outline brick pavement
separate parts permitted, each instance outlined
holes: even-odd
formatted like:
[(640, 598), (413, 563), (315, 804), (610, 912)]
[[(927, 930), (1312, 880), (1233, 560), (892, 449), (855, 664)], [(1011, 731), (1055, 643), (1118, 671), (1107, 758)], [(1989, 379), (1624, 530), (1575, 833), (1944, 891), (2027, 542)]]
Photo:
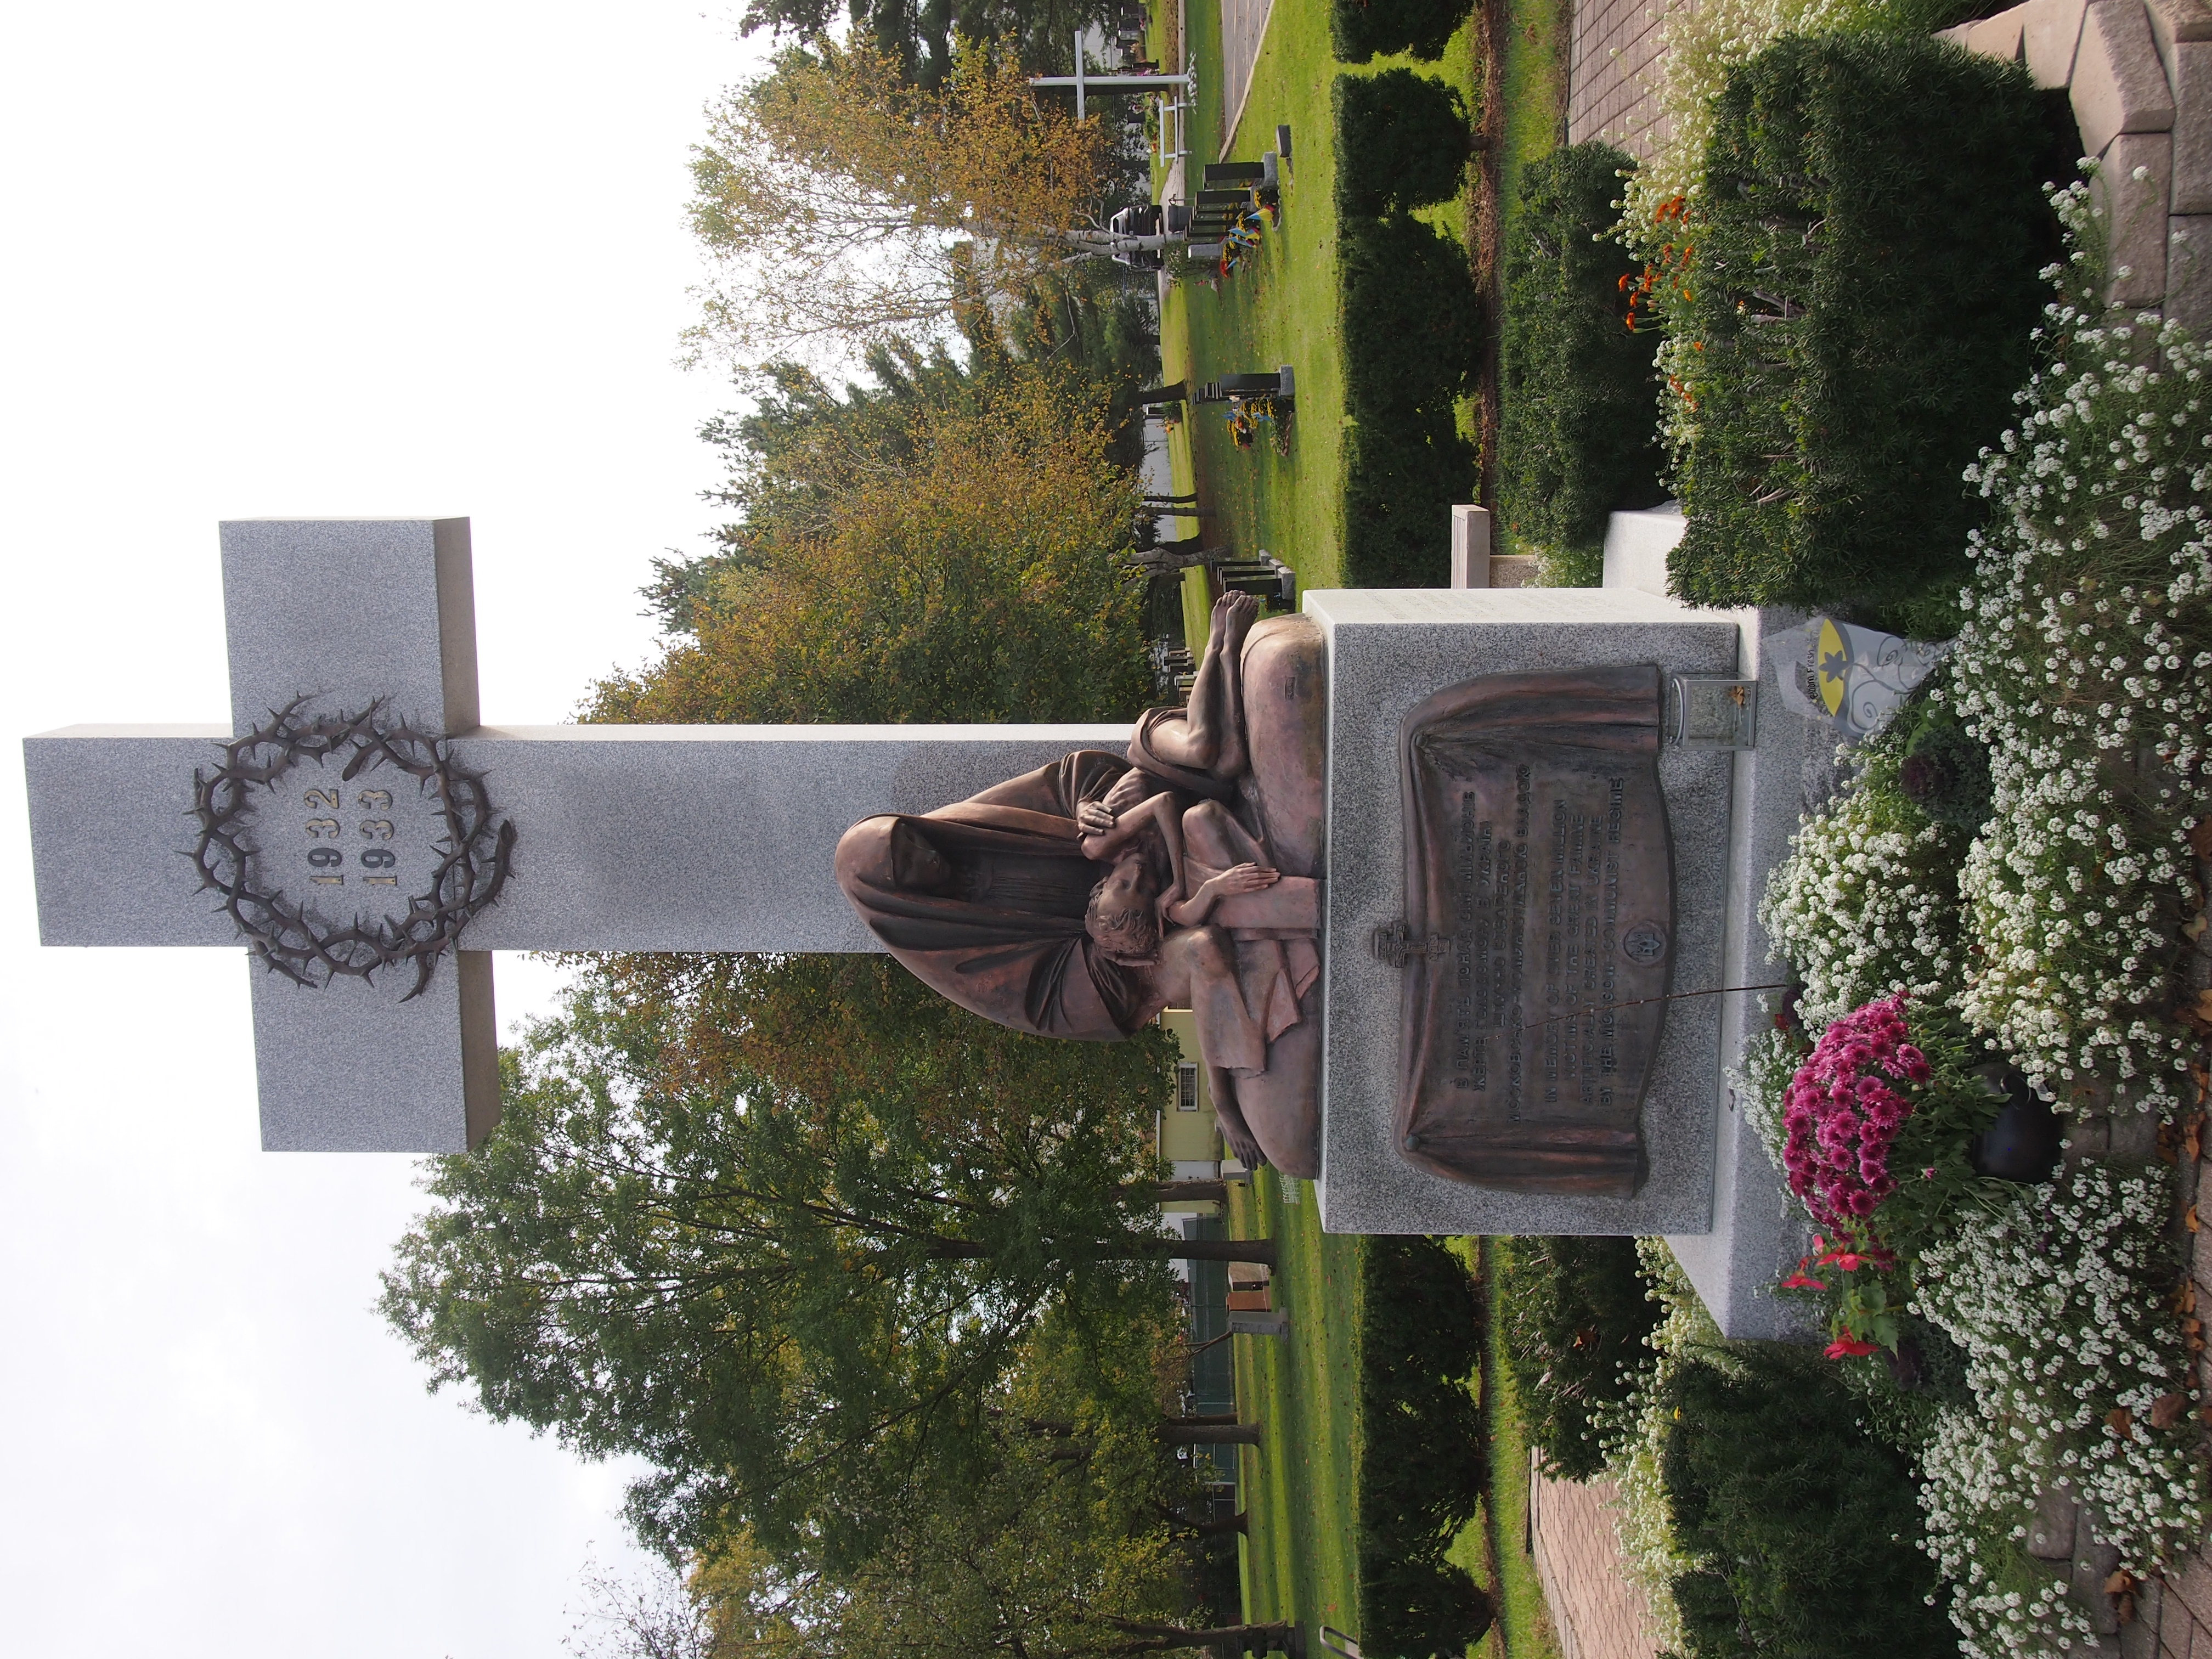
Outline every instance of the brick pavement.
[(1659, 123), (1652, 87), (1661, 71), (1661, 41), (1664, 21), (1670, 10), (1685, 9), (1692, 0), (1588, 0), (1574, 8), (1570, 63), (1568, 133), (1571, 143), (1603, 137), (1640, 160), (1648, 159), (1665, 130)]
[[(1534, 1553), (1565, 1659), (1657, 1659), (1658, 1649), (1648, 1633), (1647, 1605), (1642, 1593), (1623, 1577), (1613, 1518), (1614, 1486), (1603, 1480), (1581, 1483), (1550, 1480), (1536, 1474), (1531, 1481), (1531, 1528)], [(2212, 1647), (2206, 1648), (2203, 1659), (2212, 1659)]]

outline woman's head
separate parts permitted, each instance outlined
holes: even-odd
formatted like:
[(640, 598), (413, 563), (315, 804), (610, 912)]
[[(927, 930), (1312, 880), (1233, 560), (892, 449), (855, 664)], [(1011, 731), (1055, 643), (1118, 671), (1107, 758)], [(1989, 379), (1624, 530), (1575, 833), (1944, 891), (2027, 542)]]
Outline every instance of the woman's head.
[(1130, 966), (1146, 966), (1157, 960), (1160, 941), (1157, 888), (1146, 858), (1133, 849), (1121, 857), (1093, 888), (1085, 910), (1085, 932), (1109, 959)]

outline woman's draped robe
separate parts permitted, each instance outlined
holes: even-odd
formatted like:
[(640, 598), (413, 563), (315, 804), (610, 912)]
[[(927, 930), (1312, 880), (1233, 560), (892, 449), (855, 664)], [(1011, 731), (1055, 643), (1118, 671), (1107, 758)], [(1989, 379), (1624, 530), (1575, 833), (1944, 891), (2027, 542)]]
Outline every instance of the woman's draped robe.
[[(1110, 867), (1083, 856), (1077, 807), (1102, 799), (1130, 764), (1104, 751), (1083, 750), (951, 805), (921, 815), (881, 815), (859, 823), (841, 840), (836, 860), (838, 882), (871, 929), (902, 964), (949, 1000), (997, 1024), (1043, 1036), (1114, 1041), (1132, 1034), (1143, 1014), (1141, 974), (1109, 958), (1084, 930), (1089, 892)], [(1270, 890), (1217, 900), (1210, 921), (1229, 933), (1237, 969), (1232, 981), (1194, 974), (1190, 1000), (1205, 1061), (1249, 1076), (1265, 1071), (1268, 1043), (1300, 1019), (1299, 1000), (1318, 975), (1316, 884), (1287, 876)], [(1267, 862), (1265, 849), (1217, 803), (1236, 796), (1235, 786), (1152, 758), (1144, 738), (1164, 711), (1153, 711), (1139, 724), (1131, 756), (1160, 786), (1187, 795), (1198, 778), (1216, 811), (1185, 813), (1193, 884), (1237, 862)]]

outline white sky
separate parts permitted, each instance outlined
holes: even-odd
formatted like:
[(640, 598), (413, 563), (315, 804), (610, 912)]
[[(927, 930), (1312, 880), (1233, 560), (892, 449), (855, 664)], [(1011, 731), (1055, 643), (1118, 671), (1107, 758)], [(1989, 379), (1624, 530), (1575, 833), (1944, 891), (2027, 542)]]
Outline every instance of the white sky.
[[(228, 707), (215, 525), (224, 516), (472, 516), (484, 714), (496, 722), (564, 719), (592, 676), (650, 651), (636, 591), (658, 551), (697, 546), (715, 468), (695, 428), (728, 400), (716, 378), (671, 366), (698, 267), (680, 216), (702, 103), (756, 59), (718, 1), (503, 4), (495, 0), (15, 4), (0, 14), (0, 724), (9, 740), (0, 788), (0, 1653), (28, 1656), (550, 1656), (559, 1653), (587, 1552), (619, 1566), (628, 1546), (617, 1511), (623, 1477), (424, 1393), (415, 1365), (371, 1311), (377, 1271), (416, 1204), (411, 1159), (264, 1155), (258, 1152), (244, 957), (230, 951), (43, 951), (36, 946), (17, 737), (76, 721), (222, 721)], [(546, 970), (500, 958), (501, 1024), (545, 1000)]]

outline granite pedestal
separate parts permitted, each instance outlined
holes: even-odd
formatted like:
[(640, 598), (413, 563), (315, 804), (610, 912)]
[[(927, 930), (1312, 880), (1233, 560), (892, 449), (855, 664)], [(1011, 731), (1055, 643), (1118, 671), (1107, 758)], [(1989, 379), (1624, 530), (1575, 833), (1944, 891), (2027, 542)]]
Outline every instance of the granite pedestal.
[[(1733, 677), (1739, 632), (1729, 618), (1700, 618), (1662, 599), (1613, 590), (1521, 589), (1444, 591), (1321, 591), (1309, 593), (1305, 609), (1322, 627), (1329, 650), (1328, 860), (1326, 879), (1322, 1174), (1317, 1188), (1326, 1229), (1355, 1232), (1619, 1234), (1703, 1231), (1709, 1225), (1719, 1012), (1710, 996), (1670, 1006), (1642, 1107), (1649, 1177), (1632, 1198), (1510, 1193), (1458, 1183), (1409, 1164), (1393, 1144), (1401, 1003), (1401, 974), (1365, 945), (1402, 912), (1405, 830), (1399, 784), (1399, 727), (1407, 713), (1438, 690), (1479, 675), (1657, 664), (1662, 676)], [(1717, 988), (1723, 939), (1729, 759), (1724, 752), (1663, 746), (1658, 767), (1674, 848), (1674, 988)]]

